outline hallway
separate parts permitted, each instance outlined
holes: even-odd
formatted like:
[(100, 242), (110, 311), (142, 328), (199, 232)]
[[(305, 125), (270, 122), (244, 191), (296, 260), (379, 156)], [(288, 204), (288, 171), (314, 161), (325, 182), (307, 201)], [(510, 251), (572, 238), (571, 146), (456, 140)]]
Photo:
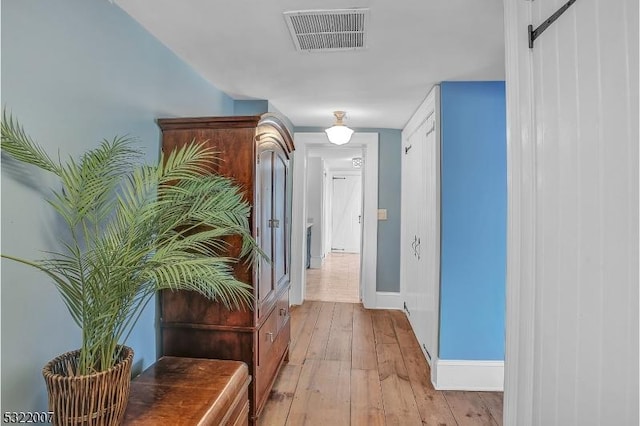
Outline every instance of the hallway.
[(306, 269), (306, 291), (305, 300), (309, 300), (352, 303), (360, 303), (359, 289), (360, 277), (360, 254), (356, 253), (338, 253), (332, 252), (327, 255), (321, 269)]
[(364, 309), (361, 304), (308, 301), (291, 309), (291, 341), (289, 362), (284, 365), (277, 379), (259, 422), (259, 426), (300, 425), (430, 425), (439, 426), (450, 425), (502, 425), (502, 392), (435, 391), (429, 379), (429, 368), (419, 348), (405, 315), (400, 311)]

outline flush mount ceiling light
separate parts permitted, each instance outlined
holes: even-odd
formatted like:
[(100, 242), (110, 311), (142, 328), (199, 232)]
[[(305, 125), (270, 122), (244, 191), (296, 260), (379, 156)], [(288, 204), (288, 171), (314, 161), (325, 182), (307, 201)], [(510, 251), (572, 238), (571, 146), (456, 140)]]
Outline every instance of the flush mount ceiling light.
[(326, 133), (330, 142), (336, 145), (342, 145), (348, 143), (354, 131), (346, 126), (344, 125), (342, 121), (346, 113), (343, 111), (334, 111), (333, 113), (336, 119), (335, 124), (331, 127), (325, 130)]

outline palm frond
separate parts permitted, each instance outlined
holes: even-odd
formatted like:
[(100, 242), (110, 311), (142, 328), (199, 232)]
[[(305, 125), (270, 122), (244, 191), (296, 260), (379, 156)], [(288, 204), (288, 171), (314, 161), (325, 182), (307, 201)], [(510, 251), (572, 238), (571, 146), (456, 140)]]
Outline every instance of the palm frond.
[(36, 166), (42, 169), (53, 173), (59, 176), (60, 168), (50, 158), (46, 152), (41, 147), (34, 143), (17, 121), (14, 120), (11, 114), (7, 114), (6, 110), (3, 110), (2, 122), (0, 125), (0, 145), (1, 149), (12, 157), (19, 161)]
[[(17, 159), (55, 173), (61, 180), (63, 189), (52, 193), (49, 204), (64, 220), (68, 234), (61, 239), (61, 252), (48, 252), (49, 260), (31, 261), (3, 255), (8, 258), (39, 269), (52, 279), (72, 317), (82, 330), (82, 343), (79, 374), (107, 369), (117, 360), (117, 344), (124, 344), (142, 311), (158, 290), (192, 290), (219, 301), (230, 308), (244, 308), (250, 305), (252, 294), (249, 286), (234, 278), (233, 269), (240, 257), (252, 259), (263, 254), (251, 236), (249, 220), (251, 210), (241, 189), (230, 180), (212, 173), (218, 160), (213, 149), (194, 143), (162, 156), (158, 165), (140, 164), (140, 151), (132, 147), (133, 139), (125, 137), (102, 141), (99, 147), (88, 151), (78, 161), (71, 158), (63, 164), (56, 165), (39, 146), (32, 141), (16, 121), (4, 113), (2, 125), (2, 149)], [(241, 253), (230, 253), (229, 238), (242, 239)]]

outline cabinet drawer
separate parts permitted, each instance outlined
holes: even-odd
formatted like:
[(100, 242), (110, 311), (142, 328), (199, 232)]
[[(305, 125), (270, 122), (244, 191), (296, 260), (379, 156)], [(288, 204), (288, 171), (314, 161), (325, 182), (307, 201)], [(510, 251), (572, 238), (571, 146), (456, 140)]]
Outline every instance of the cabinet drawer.
[(278, 333), (285, 324), (289, 319), (290, 314), (289, 309), (289, 293), (288, 289), (282, 293), (277, 301), (275, 310), (277, 311), (277, 327)]
[(235, 405), (233, 409), (230, 413), (226, 424), (230, 426), (244, 426), (248, 425), (249, 400), (248, 395), (248, 389), (245, 389), (244, 393), (242, 393), (234, 403)]
[[(269, 347), (269, 351), (265, 353), (261, 352), (264, 357), (262, 362), (254, 370), (254, 381), (253, 385), (255, 390), (255, 415), (259, 416), (268, 398), (270, 390), (276, 377), (278, 371), (288, 353), (290, 334), (290, 323), (288, 319), (279, 332), (275, 340)], [(278, 316), (274, 309), (275, 317)]]
[(270, 350), (277, 338), (279, 322), (279, 313), (278, 309), (273, 309), (264, 323), (263, 323), (258, 332), (258, 340), (257, 344), (258, 354), (258, 365), (262, 365), (268, 359)]

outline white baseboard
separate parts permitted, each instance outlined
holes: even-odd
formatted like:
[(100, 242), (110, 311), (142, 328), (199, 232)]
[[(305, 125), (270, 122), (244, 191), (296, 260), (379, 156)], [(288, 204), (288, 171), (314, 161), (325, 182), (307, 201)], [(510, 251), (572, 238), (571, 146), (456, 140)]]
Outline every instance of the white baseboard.
[(503, 391), (504, 387), (504, 361), (486, 361), (464, 360), (445, 360), (435, 359), (435, 370), (432, 376), (434, 387), (438, 390), (455, 390), (478, 391)]
[(319, 269), (321, 268), (323, 264), (324, 258), (319, 256), (315, 257), (312, 256), (310, 259), (310, 268), (313, 269)]
[(375, 309), (388, 309), (401, 310), (403, 307), (403, 303), (400, 292), (376, 292), (376, 298)]

